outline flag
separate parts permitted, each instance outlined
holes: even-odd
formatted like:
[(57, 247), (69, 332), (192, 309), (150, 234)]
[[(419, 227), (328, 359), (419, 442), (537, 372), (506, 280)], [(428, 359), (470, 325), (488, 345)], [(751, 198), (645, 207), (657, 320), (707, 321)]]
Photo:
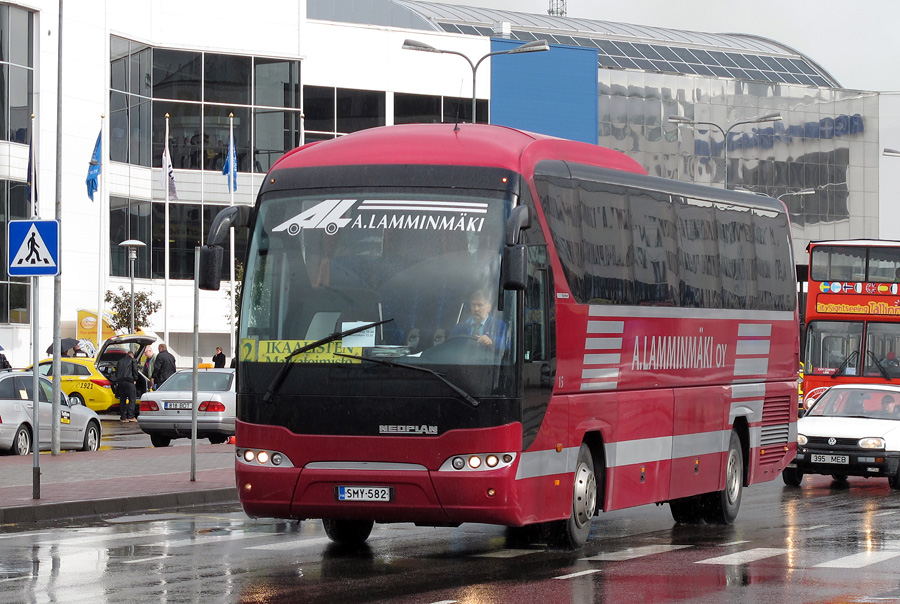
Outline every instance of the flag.
[(98, 135), (94, 150), (89, 163), (89, 167), (86, 180), (87, 192), (90, 199), (94, 201), (94, 193), (99, 189), (99, 176), (102, 170), (102, 129)]
[(237, 169), (233, 133), (233, 119), (230, 125), (229, 145), (223, 168), (223, 175), (228, 175), (228, 182), (229, 190), (236, 191), (237, 187), (236, 179), (237, 175)]
[(168, 186), (168, 199), (173, 200), (178, 200), (174, 177), (174, 171), (169, 152), (168, 137), (166, 137), (162, 158), (160, 180), (161, 184), (164, 188)]
[(33, 199), (34, 197), (34, 216), (38, 216), (37, 197), (37, 184), (35, 170), (35, 166), (33, 146), (33, 135), (29, 144), (29, 156), (27, 172), (26, 189), (26, 196), (30, 202), (32, 198), (32, 187), (34, 190)]

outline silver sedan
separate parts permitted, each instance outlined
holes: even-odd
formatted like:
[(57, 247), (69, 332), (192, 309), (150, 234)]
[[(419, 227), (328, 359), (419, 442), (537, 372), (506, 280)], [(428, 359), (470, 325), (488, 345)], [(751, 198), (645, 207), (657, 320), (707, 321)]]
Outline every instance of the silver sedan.
[[(32, 451), (34, 439), (33, 402), (33, 377), (31, 372), (5, 371), (0, 374), (0, 453), (26, 455)], [(60, 448), (64, 450), (73, 449), (96, 451), (99, 447), (101, 439), (101, 423), (97, 413), (81, 404), (71, 404), (65, 394), (61, 393), (59, 417), (60, 429)], [(54, 419), (51, 401), (52, 395), (52, 384), (42, 376), (39, 381), (39, 423), (40, 429), (39, 450), (50, 450), (52, 429)]]
[[(167, 447), (173, 438), (191, 438), (192, 424), (192, 400), (193, 370), (180, 370), (166, 380), (158, 389), (141, 396), (138, 420), (140, 428), (150, 436), (152, 444), (157, 447)], [(200, 369), (198, 376), (198, 397), (197, 430), (198, 438), (208, 438), (212, 444), (224, 443), (235, 431), (235, 411), (236, 405), (235, 382), (235, 369)]]

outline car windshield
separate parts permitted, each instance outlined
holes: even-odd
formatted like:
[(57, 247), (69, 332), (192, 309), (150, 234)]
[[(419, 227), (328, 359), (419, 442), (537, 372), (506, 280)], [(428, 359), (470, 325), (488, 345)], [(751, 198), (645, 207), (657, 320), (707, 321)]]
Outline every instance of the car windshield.
[[(233, 374), (224, 372), (204, 372), (202, 371), (198, 373), (198, 390), (206, 392), (215, 391), (228, 391), (231, 385)], [(161, 385), (157, 390), (160, 391), (192, 391), (193, 371), (185, 371), (174, 374)]]
[(832, 417), (858, 417), (876, 419), (890, 419), (900, 421), (900, 394), (891, 391), (867, 388), (835, 388), (824, 393), (808, 413), (809, 416)]

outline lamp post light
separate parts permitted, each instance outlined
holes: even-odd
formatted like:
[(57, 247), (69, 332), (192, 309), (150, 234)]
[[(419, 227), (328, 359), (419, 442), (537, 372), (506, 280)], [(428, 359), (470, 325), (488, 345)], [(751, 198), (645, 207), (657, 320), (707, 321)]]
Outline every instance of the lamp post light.
[(145, 243), (141, 241), (132, 239), (121, 242), (118, 246), (127, 248), (128, 252), (128, 258), (130, 265), (130, 283), (131, 287), (130, 304), (130, 332), (132, 335), (135, 331), (135, 317), (134, 288), (134, 266), (137, 255), (137, 249), (145, 247)]
[(466, 55), (460, 52), (451, 50), (439, 49), (425, 43), (410, 39), (406, 39), (403, 44), (402, 49), (445, 54), (451, 54), (459, 56), (465, 59), (468, 63), (472, 70), (472, 123), (477, 123), (476, 112), (476, 77), (477, 69), (484, 60), (492, 56), (508, 54), (516, 54), (546, 51), (550, 50), (548, 43), (544, 40), (537, 40), (529, 42), (508, 50), (491, 52), (483, 56), (475, 63)]
[(725, 188), (729, 189), (728, 178), (728, 161), (727, 157), (728, 149), (728, 136), (733, 129), (742, 125), (780, 121), (782, 117), (780, 113), (772, 113), (751, 119), (738, 121), (723, 129), (720, 125), (713, 122), (695, 120), (681, 116), (672, 115), (667, 119), (671, 123), (693, 126), (700, 125), (705, 125), (713, 127), (719, 130), (723, 136), (723, 154), (725, 162), (724, 183)]

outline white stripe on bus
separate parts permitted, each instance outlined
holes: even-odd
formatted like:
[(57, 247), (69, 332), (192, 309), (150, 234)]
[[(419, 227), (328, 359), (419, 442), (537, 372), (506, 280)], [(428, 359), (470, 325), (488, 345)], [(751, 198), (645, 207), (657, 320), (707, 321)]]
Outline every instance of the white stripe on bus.
[(739, 356), (764, 355), (768, 355), (770, 351), (770, 341), (766, 340), (738, 340), (736, 345), (735, 354)]
[(605, 354), (585, 354), (584, 359), (584, 365), (618, 365), (621, 360), (621, 354), (611, 353)]
[(579, 390), (586, 391), (611, 390), (617, 389), (618, 385), (617, 380), (612, 382), (582, 382)]
[(768, 372), (768, 358), (757, 358), (736, 358), (734, 365), (734, 376), (766, 375)]
[(597, 368), (593, 369), (582, 369), (582, 380), (597, 379), (617, 379), (619, 375), (619, 370), (615, 368)]
[(757, 398), (761, 399), (765, 396), (766, 390), (766, 384), (761, 382), (755, 382), (757, 383), (737, 384), (733, 384), (731, 387), (731, 396), (732, 400), (738, 399)]
[[(741, 321), (761, 321), (794, 323), (796, 319), (794, 313), (790, 311), (729, 310), (723, 309), (641, 306), (607, 305), (591, 305), (588, 312), (590, 317), (627, 318), (654, 318)], [(746, 327), (756, 327), (756, 324), (742, 324)], [(763, 325), (763, 327), (771, 331), (771, 325)], [(769, 335), (760, 333), (755, 335)]]
[(767, 337), (771, 336), (772, 326), (771, 324), (739, 324), (738, 329), (738, 337)]
[(621, 350), (623, 345), (623, 338), (586, 338), (585, 345), (586, 350)]
[(624, 330), (624, 321), (590, 321), (589, 319), (587, 327), (587, 333), (623, 334)]

